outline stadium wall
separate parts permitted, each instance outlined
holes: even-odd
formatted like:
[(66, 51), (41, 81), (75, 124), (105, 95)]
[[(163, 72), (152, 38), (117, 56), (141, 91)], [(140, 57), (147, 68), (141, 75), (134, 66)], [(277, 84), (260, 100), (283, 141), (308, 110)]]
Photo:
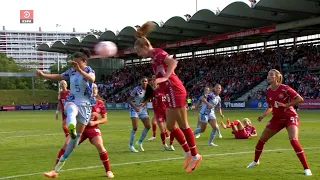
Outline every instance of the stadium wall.
[[(252, 100), (250, 101), (226, 101), (222, 102), (222, 108), (225, 109), (265, 109), (269, 106), (265, 100)], [(56, 110), (57, 106), (57, 103), (46, 103), (48, 104), (30, 105), (8, 105), (2, 106), (0, 107), (0, 111), (24, 110)], [(297, 107), (300, 109), (308, 109), (319, 110), (320, 108), (320, 99), (310, 99), (306, 100)], [(129, 108), (129, 105), (126, 103), (106, 103), (105, 105), (107, 110), (124, 110)], [(148, 109), (152, 109), (152, 103), (148, 103), (147, 105)]]

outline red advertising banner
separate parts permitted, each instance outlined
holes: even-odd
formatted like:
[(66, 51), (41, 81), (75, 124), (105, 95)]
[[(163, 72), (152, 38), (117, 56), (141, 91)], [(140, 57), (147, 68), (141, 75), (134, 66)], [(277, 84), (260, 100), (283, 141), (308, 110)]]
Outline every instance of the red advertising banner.
[[(191, 45), (204, 43), (208, 44), (212, 44), (216, 41), (223, 40), (231, 39), (241, 37), (251, 36), (253, 35), (262, 34), (270, 32), (274, 32), (276, 29), (276, 25), (271, 25), (273, 26), (269, 26), (257, 28), (246, 30), (236, 32), (221, 34), (215, 36), (213, 35), (206, 36), (204, 37), (181, 41), (172, 43), (156, 44), (155, 47), (158, 47), (164, 49), (168, 48), (172, 48), (184, 46), (189, 46)], [(122, 50), (118, 52), (119, 56), (126, 54), (130, 54), (134, 53), (134, 49), (131, 49), (127, 50)]]
[(307, 100), (306, 100), (298, 105), (299, 108), (302, 109), (320, 109), (320, 99), (309, 99)]
[(15, 110), (15, 106), (2, 106), (2, 110), (8, 111), (9, 110)]

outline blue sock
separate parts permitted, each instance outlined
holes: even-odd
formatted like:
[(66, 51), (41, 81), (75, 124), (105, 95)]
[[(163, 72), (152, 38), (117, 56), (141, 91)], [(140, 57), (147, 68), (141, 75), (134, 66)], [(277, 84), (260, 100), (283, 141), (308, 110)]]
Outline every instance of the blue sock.
[(61, 157), (59, 161), (65, 161), (77, 146), (78, 146), (79, 140), (81, 136), (81, 134), (78, 134), (75, 139), (70, 138), (70, 140), (66, 148), (65, 152)]
[(146, 137), (149, 130), (149, 129), (144, 128), (141, 134), (139, 141), (139, 143), (142, 143)]
[(131, 130), (130, 134), (129, 145), (132, 146), (133, 146), (134, 136), (135, 138), (136, 131), (132, 130)]
[(219, 126), (217, 124), (217, 132), (220, 137), (221, 133)]
[(201, 129), (199, 128), (197, 128), (193, 133), (195, 134), (193, 135), (200, 134), (201, 133)]
[(200, 123), (198, 121), (197, 124), (196, 129), (199, 129), (200, 127)]
[(217, 130), (212, 130), (210, 134), (209, 143), (209, 144), (212, 143), (215, 137)]

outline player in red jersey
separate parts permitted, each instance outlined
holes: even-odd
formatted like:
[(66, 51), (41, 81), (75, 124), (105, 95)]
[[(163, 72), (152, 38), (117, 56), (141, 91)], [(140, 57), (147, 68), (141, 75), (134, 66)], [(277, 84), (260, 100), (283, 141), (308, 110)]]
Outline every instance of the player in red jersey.
[(70, 92), (71, 91), (67, 89), (68, 86), (66, 81), (64, 80), (63, 80), (59, 83), (61, 91), (59, 93), (58, 100), (58, 104), (56, 114), (56, 120), (58, 120), (58, 116), (59, 110), (61, 110), (62, 116), (62, 128), (64, 132), (66, 137), (68, 137), (69, 134), (67, 125), (66, 120), (66, 116), (64, 112), (64, 104), (66, 99)]
[[(103, 144), (103, 140), (101, 134), (101, 132), (98, 126), (99, 124), (103, 124), (107, 122), (107, 120), (106, 111), (104, 103), (101, 99), (98, 94), (98, 89), (96, 84), (93, 84), (92, 89), (93, 87), (93, 95), (96, 99), (96, 104), (92, 109), (91, 119), (82, 134), (80, 138), (79, 143), (80, 144), (87, 139), (96, 147), (99, 153), (100, 158), (105, 169), (107, 178), (113, 178), (114, 176), (110, 169), (109, 159), (108, 157), (108, 153)], [(47, 177), (52, 178), (56, 178), (59, 174), (53, 170), (44, 174)], [(63, 153), (59, 155), (62, 157)], [(102, 118), (98, 119), (100, 115), (101, 117)], [(56, 158), (59, 160), (60, 157)]]
[(235, 139), (247, 139), (250, 137), (256, 137), (257, 135), (256, 128), (252, 125), (250, 120), (248, 118), (244, 118), (242, 124), (240, 120), (236, 120), (232, 122), (231, 123), (229, 119), (227, 119), (227, 125), (222, 121), (220, 122), (221, 126), (225, 129), (228, 128), (232, 128), (232, 132), (234, 135)]
[(297, 113), (294, 108), (294, 106), (302, 102), (303, 102), (303, 98), (295, 91), (290, 87), (286, 85), (282, 84), (283, 76), (277, 69), (273, 69), (269, 71), (267, 79), (269, 86), (266, 93), (266, 99), (269, 106), (262, 115), (258, 117), (258, 121), (260, 121), (270, 113), (273, 112), (271, 120), (268, 123), (261, 136), (256, 146), (254, 161), (249, 164), (247, 168), (250, 168), (254, 166), (259, 164), (259, 159), (261, 154), (263, 150), (264, 144), (272, 137), (284, 128), (286, 128), (289, 136), (290, 142), (298, 157), (300, 161), (303, 166), (305, 175), (311, 176), (312, 174), (307, 163), (306, 157), (302, 148), (298, 140), (299, 126), (299, 118)]
[[(167, 128), (176, 139), (183, 148), (185, 152), (185, 162), (184, 167), (187, 173), (189, 173), (193, 171), (202, 158), (197, 151), (195, 140), (192, 129), (189, 126), (187, 119), (186, 102), (186, 98), (187, 94), (182, 82), (174, 72), (177, 65), (178, 61), (170, 57), (167, 52), (161, 49), (157, 48), (153, 48), (146, 36), (149, 33), (154, 29), (154, 23), (149, 21), (137, 29), (136, 36), (137, 40), (135, 42), (134, 47), (137, 54), (145, 58), (152, 58), (152, 68), (156, 76), (154, 83), (158, 84), (161, 92), (165, 92), (167, 100), (166, 117)], [(180, 128), (175, 128), (176, 121)]]
[(169, 151), (173, 151), (175, 150), (172, 144), (173, 144), (174, 136), (170, 136), (170, 143), (169, 147), (166, 143), (166, 139), (168, 136), (168, 132), (167, 134), (166, 128), (164, 123), (166, 122), (166, 97), (164, 93), (160, 91), (159, 87), (157, 87), (154, 83), (153, 86), (153, 90), (154, 88), (152, 102), (153, 107), (154, 115), (153, 119), (155, 119), (159, 127), (161, 133), (160, 135), (164, 149)]

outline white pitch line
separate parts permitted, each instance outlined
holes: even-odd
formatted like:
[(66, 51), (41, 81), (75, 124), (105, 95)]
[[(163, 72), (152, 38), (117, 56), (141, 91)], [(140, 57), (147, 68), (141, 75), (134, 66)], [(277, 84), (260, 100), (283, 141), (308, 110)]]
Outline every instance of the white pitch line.
[[(145, 163), (158, 162), (183, 159), (185, 158), (181, 157), (176, 157), (174, 158), (169, 158), (159, 159), (140, 161), (132, 162), (128, 162), (115, 164), (111, 164), (111, 166), (121, 166), (128, 165), (141, 164)], [(250, 154), (255, 152), (253, 151), (247, 151), (243, 152), (234, 152), (230, 153), (212, 154), (202, 155), (203, 157), (222, 156), (235, 155), (246, 154)], [(38, 172), (34, 173), (24, 174), (10, 176), (0, 177), (0, 180), (17, 178), (30, 176), (39, 175), (43, 174), (45, 172)], [(82, 170), (93, 169), (102, 167), (102, 165), (98, 165), (96, 166), (92, 166), (84, 167), (74, 168), (63, 170), (61, 171), (71, 171)], [(293, 149), (292, 148), (288, 149), (284, 149), (264, 150), (263, 153), (268, 152), (289, 151), (293, 151)], [(311, 150), (320, 149), (320, 147), (308, 147), (303, 149), (307, 150)]]

